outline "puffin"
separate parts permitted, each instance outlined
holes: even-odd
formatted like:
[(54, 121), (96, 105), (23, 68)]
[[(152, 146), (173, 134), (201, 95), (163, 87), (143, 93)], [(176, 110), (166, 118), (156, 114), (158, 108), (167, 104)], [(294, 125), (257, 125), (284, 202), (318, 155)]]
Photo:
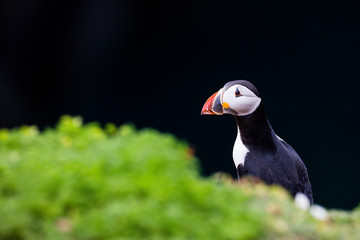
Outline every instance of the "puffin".
[(311, 184), (308, 175), (307, 168), (293, 147), (276, 135), (267, 118), (263, 102), (259, 92), (253, 84), (246, 80), (235, 80), (227, 83), (217, 92), (212, 95), (205, 103), (201, 111), (201, 115), (217, 115), (230, 114), (234, 116), (237, 124), (237, 134), (232, 155), (236, 169), (239, 182), (243, 176), (250, 175), (260, 179), (269, 185), (279, 185), (285, 188), (295, 197), (298, 193), (306, 195), (312, 204), (313, 202), (313, 196)]

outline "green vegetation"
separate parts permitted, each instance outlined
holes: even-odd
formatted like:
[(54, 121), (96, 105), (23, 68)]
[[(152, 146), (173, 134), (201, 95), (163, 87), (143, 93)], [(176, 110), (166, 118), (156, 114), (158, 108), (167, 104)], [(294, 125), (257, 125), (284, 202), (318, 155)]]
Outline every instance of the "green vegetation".
[(92, 240), (113, 239), (245, 239), (360, 239), (360, 208), (350, 212), (330, 211), (330, 219), (325, 221), (316, 220), (308, 212), (298, 209), (285, 191), (278, 187), (269, 187), (249, 179), (239, 184), (224, 175), (218, 174), (210, 178), (200, 177), (196, 157), (187, 145), (168, 134), (163, 134), (151, 129), (137, 130), (131, 125), (116, 126), (111, 124), (106, 125), (104, 129), (95, 123), (83, 125), (81, 119), (64, 116), (55, 129), (48, 129), (40, 133), (36, 127), (22, 127), (12, 130), (0, 130), (0, 239), (88, 239)]

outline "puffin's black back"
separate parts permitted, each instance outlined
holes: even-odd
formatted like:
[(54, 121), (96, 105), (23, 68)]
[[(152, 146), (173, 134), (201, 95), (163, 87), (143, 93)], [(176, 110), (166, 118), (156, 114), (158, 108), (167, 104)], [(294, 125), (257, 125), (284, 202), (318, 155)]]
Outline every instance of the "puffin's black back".
[(255, 146), (249, 146), (249, 152), (245, 158), (244, 173), (259, 177), (268, 184), (277, 184), (282, 186), (291, 192), (294, 197), (299, 192), (303, 193), (308, 197), (311, 202), (313, 202), (312, 188), (309, 180), (306, 167), (296, 152), (290, 145), (285, 142), (280, 140), (274, 135), (273, 137), (274, 149), (260, 149)]

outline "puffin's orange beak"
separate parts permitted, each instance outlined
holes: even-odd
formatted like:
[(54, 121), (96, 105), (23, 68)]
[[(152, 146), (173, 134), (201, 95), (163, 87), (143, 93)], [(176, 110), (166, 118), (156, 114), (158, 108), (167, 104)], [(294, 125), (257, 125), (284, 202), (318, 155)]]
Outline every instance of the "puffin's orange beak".
[(212, 95), (205, 103), (201, 111), (201, 115), (222, 115), (223, 113), (223, 107), (221, 103), (222, 92), (223, 92), (221, 88), (220, 90)]

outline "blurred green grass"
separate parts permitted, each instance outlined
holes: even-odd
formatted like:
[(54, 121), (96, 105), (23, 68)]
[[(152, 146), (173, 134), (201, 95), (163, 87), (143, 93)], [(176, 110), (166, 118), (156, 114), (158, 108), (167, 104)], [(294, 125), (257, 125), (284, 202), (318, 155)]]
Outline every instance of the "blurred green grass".
[(130, 124), (118, 127), (108, 123), (103, 129), (96, 123), (83, 125), (80, 117), (63, 116), (55, 129), (49, 128), (40, 133), (35, 126), (25, 126), (11, 130), (0, 129), (0, 240), (28, 239), (158, 239), (360, 239), (360, 207), (351, 212), (339, 211), (330, 211), (330, 220), (322, 221), (316, 220), (306, 211), (298, 209), (289, 195), (280, 187), (264, 185), (248, 179), (239, 184), (226, 175), (217, 174), (209, 178), (200, 177), (196, 156), (186, 143), (178, 140), (170, 134), (164, 134), (152, 129), (137, 130)]

